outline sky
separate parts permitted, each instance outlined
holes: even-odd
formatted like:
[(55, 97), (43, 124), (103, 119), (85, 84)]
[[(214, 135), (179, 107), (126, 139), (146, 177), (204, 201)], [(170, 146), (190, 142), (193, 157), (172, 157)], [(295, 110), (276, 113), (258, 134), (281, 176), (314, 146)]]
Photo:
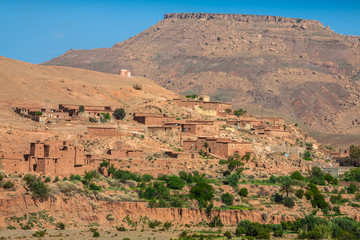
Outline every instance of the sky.
[(320, 1), (297, 0), (293, 1), (274, 0), (242, 0), (232, 1), (222, 0), (214, 1), (192, 0), (172, 1), (156, 0), (152, 1), (138, 0), (77, 0), (0, 0), (0, 56), (11, 58), (32, 63), (42, 63), (60, 55), (71, 49), (86, 49), (110, 47), (137, 34), (162, 20), (165, 13), (184, 12), (221, 13), (244, 14), (267, 15), (298, 18), (318, 20), (338, 33), (348, 35), (360, 35), (360, 0)]

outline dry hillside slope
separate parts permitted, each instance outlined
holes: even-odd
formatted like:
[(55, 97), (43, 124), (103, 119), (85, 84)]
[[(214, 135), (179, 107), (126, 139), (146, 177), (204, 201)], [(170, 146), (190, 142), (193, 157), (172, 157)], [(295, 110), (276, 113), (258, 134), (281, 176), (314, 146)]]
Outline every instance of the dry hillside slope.
[[(42, 66), (18, 61), (2, 57), (0, 57), (0, 100), (2, 107), (19, 106), (37, 106), (56, 107), (61, 103), (92, 105), (128, 106), (130, 107), (136, 103), (145, 99), (153, 100), (170, 98), (177, 95), (165, 89), (148, 79), (140, 77), (135, 77), (129, 78), (120, 76), (75, 68), (65, 67)], [(137, 91), (132, 87), (136, 84), (142, 85), (142, 91)]]
[(70, 66), (111, 73), (116, 73), (120, 66), (131, 70), (135, 75), (149, 77), (168, 89), (178, 92), (210, 94), (215, 100), (229, 101), (236, 106), (257, 106), (286, 114), (322, 132), (348, 134), (346, 133), (360, 134), (360, 54), (359, 37), (339, 35), (317, 21), (301, 19), (265, 16), (218, 14), (179, 13), (177, 14), (166, 14), (163, 20), (141, 33), (123, 42), (115, 44), (112, 48), (85, 50), (72, 50), (43, 64)]

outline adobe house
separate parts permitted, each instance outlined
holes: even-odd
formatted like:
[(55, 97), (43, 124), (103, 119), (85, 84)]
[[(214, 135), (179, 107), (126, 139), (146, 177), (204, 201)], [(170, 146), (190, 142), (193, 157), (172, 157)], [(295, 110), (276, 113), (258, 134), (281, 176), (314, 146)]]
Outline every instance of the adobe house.
[(146, 125), (162, 125), (166, 122), (174, 120), (175, 119), (171, 117), (167, 117), (165, 114), (157, 113), (134, 113), (133, 118), (133, 120), (139, 123)]
[(131, 77), (131, 72), (125, 69), (121, 69), (119, 72), (119, 75), (125, 77)]
[(29, 170), (29, 163), (23, 154), (6, 154), (2, 152), (0, 154), (0, 170), (3, 170), (9, 172), (28, 172)]
[(30, 154), (28, 158), (29, 170), (40, 173), (45, 175), (54, 174), (63, 176), (73, 174), (83, 174), (87, 165), (85, 161), (84, 148), (81, 146), (75, 146), (65, 141), (47, 141), (41, 142), (31, 143), (30, 148)]
[(142, 150), (128, 149), (122, 149), (118, 150), (108, 150), (107, 154), (111, 156), (110, 158), (139, 158), (143, 157), (143, 152)]
[(179, 126), (175, 127), (177, 126), (168, 125), (170, 126), (165, 125), (163, 126), (148, 126), (147, 129), (147, 133), (150, 135), (156, 135), (163, 134), (174, 135), (179, 133), (180, 132), (180, 128)]
[(180, 121), (168, 122), (164, 124), (164, 127), (173, 127), (173, 131), (180, 132), (180, 131), (185, 134), (189, 134), (197, 136), (212, 136), (219, 135), (219, 131), (220, 127), (218, 123), (216, 123), (216, 125), (214, 121), (201, 120), (187, 120), (185, 121)]
[(284, 131), (284, 127), (277, 126), (273, 126), (271, 127), (267, 127), (264, 129), (263, 130), (265, 135), (277, 137), (287, 137), (289, 136), (289, 132), (285, 130)]
[(59, 104), (59, 109), (64, 112), (68, 112), (69, 114), (69, 116), (77, 116), (81, 114), (79, 107), (82, 106), (84, 107), (84, 111), (83, 114), (87, 117), (94, 117), (99, 116), (103, 113), (108, 113), (113, 114), (114, 111), (111, 106), (98, 106), (84, 105), (64, 104)]
[[(245, 155), (247, 153), (251, 153), (252, 149), (251, 147), (251, 143), (247, 142), (239, 142), (235, 140), (204, 137), (198, 137), (198, 140), (183, 140), (183, 149), (186, 150), (200, 151), (201, 150), (210, 154), (213, 154), (224, 158), (238, 154), (241, 156)], [(208, 145), (208, 149), (205, 148), (205, 141)]]
[(180, 160), (197, 159), (199, 158), (199, 156), (198, 152), (194, 151), (192, 152), (187, 152), (171, 151), (166, 151), (165, 153), (168, 157), (173, 158)]
[(116, 126), (88, 126), (87, 128), (87, 132), (89, 135), (101, 137), (111, 137), (116, 136), (118, 135), (117, 128)]

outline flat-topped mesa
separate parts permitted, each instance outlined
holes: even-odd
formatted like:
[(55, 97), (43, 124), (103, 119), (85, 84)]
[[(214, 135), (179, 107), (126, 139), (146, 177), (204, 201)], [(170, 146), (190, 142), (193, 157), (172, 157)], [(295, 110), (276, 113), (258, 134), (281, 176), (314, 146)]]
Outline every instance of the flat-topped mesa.
[(273, 22), (298, 23), (310, 23), (315, 24), (322, 25), (319, 21), (296, 18), (289, 18), (276, 16), (256, 15), (234, 14), (224, 14), (204, 13), (170, 13), (168, 14), (164, 14), (164, 19), (204, 19), (209, 20), (213, 19), (218, 20), (230, 20), (244, 22)]

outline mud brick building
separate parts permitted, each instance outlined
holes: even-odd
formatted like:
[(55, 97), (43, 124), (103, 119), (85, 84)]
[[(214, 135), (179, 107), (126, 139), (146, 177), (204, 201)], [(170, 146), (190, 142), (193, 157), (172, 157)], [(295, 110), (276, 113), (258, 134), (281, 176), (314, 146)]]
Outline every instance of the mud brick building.
[(41, 142), (31, 143), (30, 149), (30, 153), (28, 157), (29, 167), (29, 171), (37, 172), (46, 175), (53, 175), (55, 174), (61, 176), (72, 174), (83, 174), (87, 164), (85, 160), (84, 149), (82, 146), (75, 146), (64, 141), (47, 141), (45, 142)]
[(189, 152), (185, 151), (187, 152), (170, 151), (166, 151), (165, 153), (168, 157), (177, 159), (182, 160), (194, 159), (198, 159), (199, 157), (199, 156), (198, 152), (194, 151)]
[(162, 125), (166, 122), (175, 120), (175, 119), (171, 117), (167, 117), (165, 114), (157, 113), (134, 113), (133, 118), (133, 120), (137, 122), (145, 125), (160, 126)]
[(178, 131), (180, 131), (185, 134), (189, 134), (197, 136), (212, 136), (219, 135), (219, 129), (220, 129), (219, 125), (214, 123), (214, 121), (196, 120), (185, 120), (187, 121), (182, 121), (168, 122), (163, 125), (167, 127), (171, 126)]
[[(111, 106), (97, 106), (83, 105), (63, 104), (59, 104), (59, 110), (69, 113), (70, 116), (78, 116), (83, 113), (85, 117), (94, 117), (99, 116), (103, 113), (108, 113), (113, 114), (114, 111)], [(82, 113), (80, 111), (80, 106), (83, 106), (84, 108), (84, 112)]]
[(211, 99), (207, 98), (205, 99), (207, 100), (203, 100), (185, 99), (178, 98), (170, 101), (171, 102), (179, 106), (187, 108), (190, 108), (194, 110), (200, 111), (202, 110), (209, 111), (209, 115), (213, 115), (211, 114), (212, 112), (217, 116), (227, 117), (226, 109), (231, 109), (231, 104), (219, 102), (220, 101), (208, 101)]
[(143, 157), (143, 152), (142, 150), (130, 149), (122, 149), (118, 150), (108, 150), (107, 154), (111, 156), (109, 156), (110, 159), (127, 158), (139, 158)]
[(119, 72), (119, 75), (125, 77), (131, 77), (132, 76), (131, 72), (125, 69), (121, 69)]
[(116, 126), (88, 126), (87, 129), (87, 133), (92, 136), (105, 137), (109, 137), (118, 136), (119, 134)]
[(22, 154), (10, 154), (0, 153), (0, 170), (2, 170), (12, 172), (29, 172), (29, 164), (24, 155)]
[(3, 154), (0, 159), (0, 169), (11, 172), (20, 172), (24, 173), (33, 172), (39, 173), (44, 175), (63, 176), (67, 176), (71, 174), (83, 174), (85, 170), (95, 169), (95, 165), (92, 166), (90, 161), (85, 158), (83, 146), (75, 146), (65, 141), (47, 141), (43, 142), (35, 142), (30, 144), (30, 153), (25, 155), (21, 154)]
[[(225, 139), (205, 137), (198, 137), (197, 140), (183, 140), (183, 149), (189, 151), (199, 151), (201, 150), (210, 154), (213, 154), (224, 158), (238, 154), (241, 156), (245, 155), (247, 153), (251, 153), (252, 150), (251, 143), (247, 142), (240, 142), (230, 139)], [(208, 145), (208, 149), (205, 148), (205, 141)]]

